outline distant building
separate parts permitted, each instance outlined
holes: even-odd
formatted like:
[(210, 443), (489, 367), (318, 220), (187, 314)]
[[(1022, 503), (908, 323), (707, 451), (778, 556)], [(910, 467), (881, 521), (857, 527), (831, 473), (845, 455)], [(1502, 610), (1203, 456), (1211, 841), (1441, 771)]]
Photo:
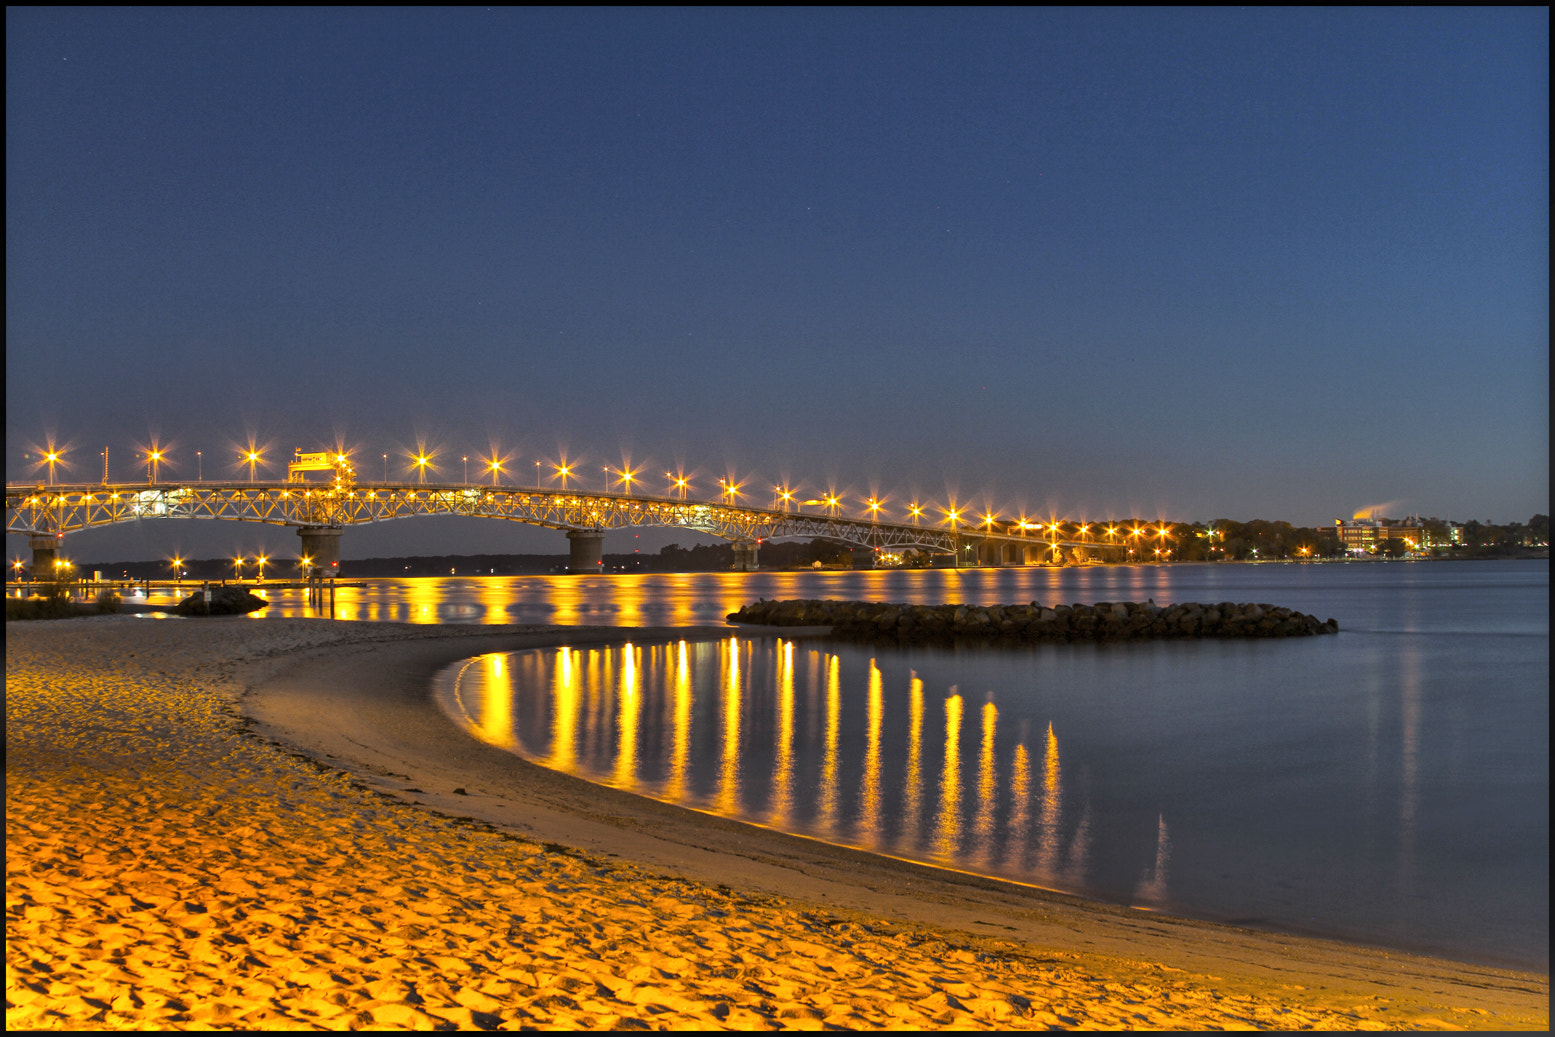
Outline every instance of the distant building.
[(1354, 519), (1350, 520), (1336, 519), (1336, 535), (1345, 550), (1353, 554), (1374, 554), (1384, 549), (1388, 540), (1396, 538), (1404, 542), (1409, 553), (1413, 553), (1424, 550), (1428, 545), (1423, 525), (1417, 518), (1411, 517), (1403, 521), (1384, 519)]

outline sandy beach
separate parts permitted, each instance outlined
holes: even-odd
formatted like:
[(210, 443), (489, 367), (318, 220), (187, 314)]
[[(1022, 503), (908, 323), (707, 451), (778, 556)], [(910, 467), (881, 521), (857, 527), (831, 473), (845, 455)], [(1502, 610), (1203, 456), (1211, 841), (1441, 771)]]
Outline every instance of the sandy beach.
[[(595, 643), (621, 632), (248, 619), (174, 620), (110, 616), (7, 625), (7, 1026), (14, 1029), (145, 1028), (992, 1028), (1548, 1029), (1548, 976), (1150, 914), (859, 853), (663, 805), (539, 768), (468, 738), (431, 701), (430, 682), (442, 667), (468, 655), (558, 642)], [(633, 631), (632, 638), (728, 636), (728, 631)]]

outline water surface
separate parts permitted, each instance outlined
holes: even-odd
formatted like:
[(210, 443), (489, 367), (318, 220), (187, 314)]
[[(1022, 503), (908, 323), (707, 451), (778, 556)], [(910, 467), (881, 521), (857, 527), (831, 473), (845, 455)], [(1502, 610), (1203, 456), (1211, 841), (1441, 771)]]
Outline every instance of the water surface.
[(931, 601), (1259, 600), (1339, 618), (1340, 636), (1282, 640), (942, 649), (885, 649), (767, 638), (533, 651), (475, 659), (463, 666), (458, 701), (474, 734), (548, 766), (683, 805), (869, 849), (1172, 912), (1538, 968), (1548, 968), (1548, 564), (1507, 562), (1334, 566), (1195, 566), (1100, 570), (810, 574), (691, 577), (630, 577), (613, 597), (584, 577), (547, 602), (541, 593), (512, 603), (536, 622), (542, 609), (621, 624), (706, 619), (757, 597), (819, 596)]

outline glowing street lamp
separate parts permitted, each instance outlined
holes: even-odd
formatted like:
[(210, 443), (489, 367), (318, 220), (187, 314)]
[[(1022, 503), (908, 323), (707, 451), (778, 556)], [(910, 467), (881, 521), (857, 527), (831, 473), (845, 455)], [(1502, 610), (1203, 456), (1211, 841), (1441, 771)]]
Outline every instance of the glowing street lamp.
[(259, 554), (256, 559), (257, 571), (257, 581), (262, 583), (264, 578), (263, 574), (264, 566), (267, 561), (267, 557), (263, 554)]
[(173, 572), (175, 583), (181, 582), (182, 569), (183, 559), (176, 556), (171, 561), (171, 565)]
[(908, 504), (908, 511), (912, 522), (915, 526), (919, 525), (924, 509), (919, 502), (915, 501)]
[(431, 456), (423, 454), (418, 454), (411, 457), (412, 463), (418, 468), (418, 483), (424, 485), (426, 468), (430, 465), (432, 460)]
[(870, 514), (871, 521), (879, 522), (879, 513), (884, 506), (875, 496), (868, 499), (866, 506)]
[(197, 450), (197, 482), (203, 482), (203, 451)]
[(502, 460), (494, 457), (486, 463), (492, 479), (492, 485), (498, 485), (499, 475), (502, 470)]
[[(623, 467), (615, 472), (619, 479), (622, 485), (624, 494), (630, 495), (632, 491), (631, 485), (632, 481), (638, 477), (638, 472)], [(612, 470), (607, 467), (604, 469), (608, 473)], [(607, 483), (606, 490), (609, 488), (607, 479)]]
[(384, 483), (388, 483), (387, 462), (387, 453), (382, 454), (383, 466), (383, 470), (384, 474), (383, 479)]
[(251, 447), (246, 451), (241, 451), (240, 454), (242, 461), (247, 463), (250, 468), (250, 483), (256, 482), (256, 466), (262, 459), (262, 455), (256, 450)]
[(824, 499), (825, 504), (829, 515), (833, 517), (837, 515), (840, 503), (840, 499), (834, 492), (830, 492)]
[(689, 484), (689, 480), (682, 475), (672, 475), (668, 471), (665, 474), (666, 479), (670, 480), (671, 489), (678, 494), (679, 499), (686, 500)]
[(776, 486), (774, 489), (774, 507), (779, 508), (787, 514), (794, 499), (794, 495), (791, 489), (784, 486)]
[(956, 528), (956, 523), (961, 517), (961, 511), (953, 507), (945, 510), (946, 520), (953, 532)]
[(55, 465), (62, 462), (62, 452), (50, 447), (43, 455), (44, 460), (48, 466), (49, 474), (49, 485), (53, 485), (55, 480)]
[(158, 478), (159, 468), (160, 462), (164, 456), (163, 452), (154, 447), (147, 451), (148, 471), (151, 484), (155, 485)]
[(462, 458), (463, 464), (463, 482), (468, 485), (468, 456), (465, 454)]
[(562, 464), (552, 466), (555, 471), (555, 477), (560, 479), (562, 489), (566, 491), (568, 478), (572, 476), (573, 472), (572, 466), (562, 462)]
[(235, 570), (235, 577), (239, 583), (241, 581), (241, 570), (245, 559), (241, 556), (237, 556), (233, 558)]

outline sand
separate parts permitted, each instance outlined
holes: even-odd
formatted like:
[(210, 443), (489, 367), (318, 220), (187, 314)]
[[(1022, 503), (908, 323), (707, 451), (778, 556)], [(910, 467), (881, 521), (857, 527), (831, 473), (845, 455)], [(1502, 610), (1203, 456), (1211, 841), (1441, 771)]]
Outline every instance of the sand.
[(438, 668), (465, 655), (600, 633), (254, 619), (168, 620), (113, 616), (7, 625), (7, 1023), (10, 1028), (1264, 1028), (1548, 1028), (1548, 977), (1152, 915), (861, 854), (665, 806), (542, 770), (466, 738), (430, 703), (427, 686)]

